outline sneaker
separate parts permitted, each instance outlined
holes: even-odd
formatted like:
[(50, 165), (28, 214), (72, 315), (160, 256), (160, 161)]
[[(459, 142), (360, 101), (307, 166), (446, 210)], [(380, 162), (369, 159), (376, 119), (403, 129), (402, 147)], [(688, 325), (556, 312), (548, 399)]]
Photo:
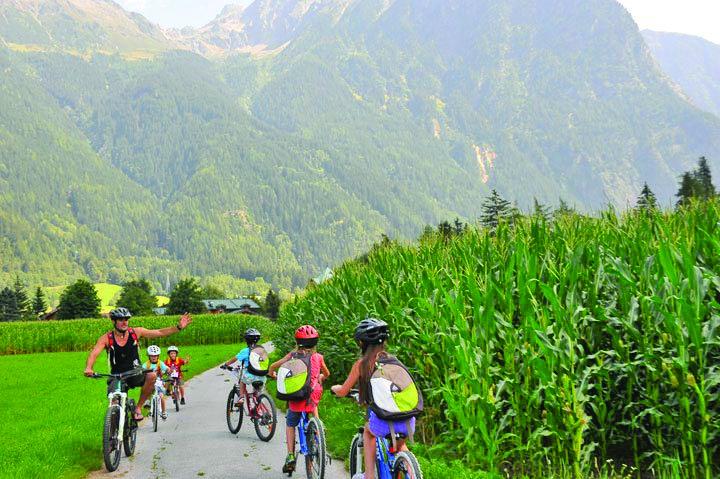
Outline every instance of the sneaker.
[(150, 404), (149, 400), (146, 400), (143, 406), (143, 408), (148, 409), (150, 408)]
[(184, 405), (186, 404), (184, 396), (183, 398), (181, 398), (180, 404), (183, 405)]
[(167, 418), (167, 414), (166, 412), (162, 412), (160, 416), (163, 420), (166, 420)]
[(291, 473), (295, 470), (296, 460), (295, 455), (293, 454), (289, 454), (287, 455), (286, 460), (282, 470), (283, 473)]
[(360, 472), (361, 473), (357, 473), (351, 478), (354, 479), (364, 479), (365, 477), (364, 473)]

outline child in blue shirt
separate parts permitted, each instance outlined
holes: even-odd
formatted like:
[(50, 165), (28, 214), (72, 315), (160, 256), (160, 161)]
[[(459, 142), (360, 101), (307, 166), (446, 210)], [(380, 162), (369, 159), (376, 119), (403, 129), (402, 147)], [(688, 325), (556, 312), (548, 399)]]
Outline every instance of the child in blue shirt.
[(264, 384), (266, 380), (265, 376), (254, 375), (248, 371), (248, 366), (250, 358), (250, 352), (257, 344), (262, 336), (257, 329), (251, 328), (245, 332), (244, 337), (247, 347), (243, 349), (234, 357), (223, 365), (227, 368), (236, 362), (240, 362), (243, 369), (242, 375), (240, 379), (241, 384), (240, 385), (241, 388), (240, 395), (242, 401), (246, 393), (246, 385), (251, 385), (255, 382), (261, 382)]
[[(163, 376), (169, 372), (168, 366), (163, 362), (158, 360), (162, 350), (156, 345), (150, 345), (147, 349), (149, 360), (143, 364), (143, 370), (153, 370), (156, 374), (155, 389), (161, 400), (161, 417), (163, 420), (167, 418), (165, 403), (165, 387), (163, 379)], [(147, 407), (149, 407), (149, 403), (148, 401)]]

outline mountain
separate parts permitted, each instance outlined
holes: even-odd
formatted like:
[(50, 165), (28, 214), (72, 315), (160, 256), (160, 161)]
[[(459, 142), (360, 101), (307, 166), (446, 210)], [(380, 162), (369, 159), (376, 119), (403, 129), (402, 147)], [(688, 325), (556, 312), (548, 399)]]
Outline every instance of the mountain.
[[(229, 7), (204, 28), (165, 31), (118, 9), (112, 18), (96, 13), (120, 7), (100, 0), (0, 0), (0, 16), (7, 26), (0, 31), (1, 86), (0, 107), (0, 252), (6, 260), (0, 266), (0, 282), (19, 271), (36, 281), (65, 282), (81, 273), (114, 284), (140, 274), (160, 285), (186, 274), (254, 279), (261, 276), (286, 288), (365, 250), (384, 233), (394, 237), (415, 237), (425, 225), (457, 217), (471, 220), (479, 216), (483, 199), (494, 189), (526, 209), (534, 199), (556, 205), (560, 197), (589, 211), (607, 204), (632, 205), (645, 180), (666, 206), (677, 189), (677, 177), (705, 154), (717, 172), (720, 158), (720, 120), (692, 106), (660, 72), (630, 15), (613, 0), (476, 1), (471, 0), (258, 0), (246, 8)], [(44, 12), (63, 12), (41, 18), (42, 31), (49, 31), (48, 40), (17, 37), (19, 18), (29, 22)], [(73, 42), (63, 43), (47, 23), (59, 15), (72, 25)], [(133, 44), (112, 44), (135, 26), (145, 26)], [(80, 41), (88, 31), (97, 31), (101, 42)], [(80, 4), (86, 17), (76, 19)]]
[(684, 34), (660, 32), (645, 30), (642, 33), (654, 56), (662, 68), (672, 80), (678, 84), (695, 105), (720, 117), (720, 45), (708, 41), (702, 38)]
[(160, 27), (153, 24), (139, 14), (127, 12), (112, 0), (0, 0), (0, 35), (6, 43), (35, 51), (53, 49), (68, 52), (77, 52), (98, 51), (108, 53), (153, 52), (177, 48), (166, 36)]

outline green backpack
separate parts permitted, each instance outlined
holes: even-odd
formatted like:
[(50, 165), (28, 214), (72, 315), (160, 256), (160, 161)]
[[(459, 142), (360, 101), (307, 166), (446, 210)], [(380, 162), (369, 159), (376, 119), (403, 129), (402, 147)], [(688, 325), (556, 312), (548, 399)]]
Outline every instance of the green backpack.
[(247, 366), (247, 371), (256, 376), (266, 376), (268, 373), (270, 363), (268, 354), (264, 347), (259, 345), (251, 348), (249, 352), (249, 356)]
[(311, 384), (311, 354), (294, 352), (290, 359), (279, 367), (277, 375), (277, 395), (278, 399), (288, 401), (295, 401), (308, 400), (312, 391)]
[(407, 369), (397, 358), (387, 355), (383, 355), (376, 360), (375, 369), (370, 377), (367, 396), (370, 409), (381, 419), (394, 422), (401, 421), (406, 421), (421, 414), (423, 409), (423, 398), (420, 390)]

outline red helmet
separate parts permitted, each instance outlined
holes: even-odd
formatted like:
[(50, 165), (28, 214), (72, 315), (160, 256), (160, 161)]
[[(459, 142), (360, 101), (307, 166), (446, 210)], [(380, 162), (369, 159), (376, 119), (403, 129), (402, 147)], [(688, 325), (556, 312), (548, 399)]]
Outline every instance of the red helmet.
[(296, 342), (299, 347), (308, 348), (312, 348), (316, 346), (318, 342), (319, 338), (319, 333), (313, 326), (309, 325), (303, 325), (296, 330), (295, 335)]
[(309, 325), (303, 325), (296, 330), (295, 335), (295, 339), (315, 339), (319, 338), (319, 334), (317, 330), (313, 326)]

